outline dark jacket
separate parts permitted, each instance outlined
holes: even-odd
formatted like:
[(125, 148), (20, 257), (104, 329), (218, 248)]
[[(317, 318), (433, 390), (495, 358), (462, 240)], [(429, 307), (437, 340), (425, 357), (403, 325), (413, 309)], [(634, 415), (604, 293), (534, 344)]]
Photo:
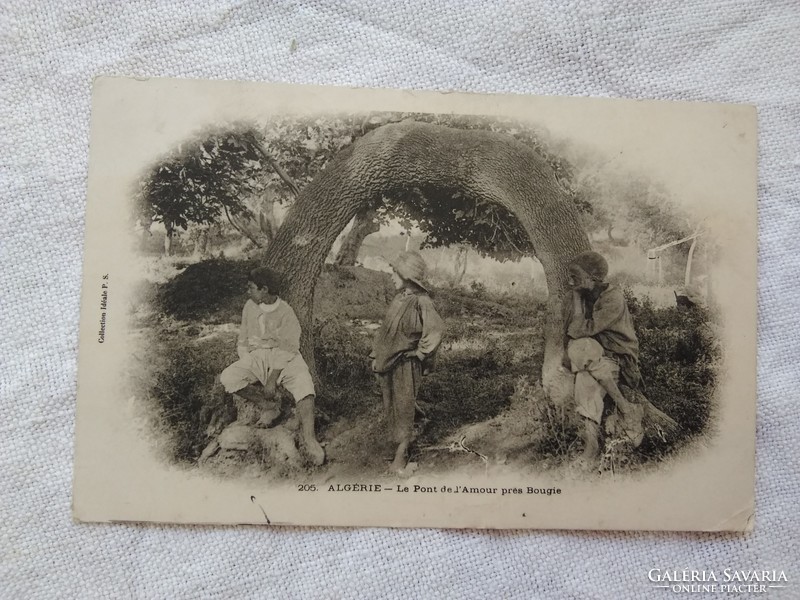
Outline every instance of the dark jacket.
[(619, 362), (621, 382), (633, 388), (639, 387), (641, 383), (641, 376), (639, 368), (639, 345), (632, 318), (629, 312), (622, 290), (610, 284), (601, 284), (600, 288), (589, 294), (582, 294), (583, 318), (576, 318), (574, 314), (572, 294), (567, 294), (564, 308), (565, 312), (565, 344), (571, 339), (590, 337), (598, 341), (604, 349), (606, 354)]
[(375, 359), (375, 371), (379, 373), (387, 373), (400, 361), (408, 351), (417, 351), (424, 363), (434, 354), (441, 341), (444, 330), (444, 323), (436, 311), (430, 297), (423, 292), (415, 292), (401, 291), (392, 301), (382, 324), (375, 335), (371, 357)]

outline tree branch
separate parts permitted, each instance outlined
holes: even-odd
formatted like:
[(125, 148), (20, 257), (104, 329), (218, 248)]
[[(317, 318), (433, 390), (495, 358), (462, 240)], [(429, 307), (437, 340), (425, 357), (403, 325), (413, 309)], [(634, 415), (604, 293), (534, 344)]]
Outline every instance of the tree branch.
[(248, 232), (245, 228), (238, 225), (234, 222), (226, 206), (223, 205), (224, 212), (230, 224), (240, 233), (246, 237), (254, 244), (259, 248), (262, 248), (263, 246), (255, 237)]
[(299, 187), (274, 159), (269, 155), (256, 138), (254, 134), (251, 134), (252, 142), (255, 149), (274, 170), (289, 188), (295, 198), (299, 195), (300, 191)]

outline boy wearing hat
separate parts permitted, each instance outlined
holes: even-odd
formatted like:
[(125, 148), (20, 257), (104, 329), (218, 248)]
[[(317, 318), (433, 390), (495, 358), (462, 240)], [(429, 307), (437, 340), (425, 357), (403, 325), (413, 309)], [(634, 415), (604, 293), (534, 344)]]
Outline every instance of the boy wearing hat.
[(643, 436), (642, 420), (644, 411), (642, 405), (628, 400), (622, 390), (628, 391), (628, 397), (634, 400), (642, 382), (638, 364), (639, 346), (633, 323), (622, 290), (604, 281), (608, 273), (608, 263), (599, 253), (589, 251), (576, 256), (569, 265), (569, 280), (573, 290), (565, 300), (565, 351), (564, 366), (575, 374), (574, 396), (576, 411), (583, 419), (582, 436), (584, 444), (583, 460), (590, 464), (598, 458), (600, 448), (601, 422), (606, 394), (614, 401), (617, 414), (612, 421), (636, 447), (641, 443)]
[(393, 269), (392, 278), (398, 293), (391, 303), (381, 327), (377, 330), (371, 355), (372, 367), (379, 381), (390, 435), (397, 446), (390, 470), (400, 473), (406, 466), (408, 448), (411, 441), (416, 399), (422, 377), (441, 341), (444, 329), (443, 321), (436, 311), (424, 280), (426, 267), (423, 257), (416, 252), (402, 252), (392, 264)]
[[(324, 462), (325, 454), (315, 435), (314, 422), (315, 389), (308, 367), (300, 352), (301, 327), (292, 307), (278, 296), (280, 289), (280, 274), (266, 268), (257, 268), (248, 273), (248, 300), (244, 306), (237, 345), (239, 360), (226, 368), (220, 375), (220, 380), (226, 391), (234, 395), (239, 421), (267, 427), (281, 414), (277, 400), (277, 386), (281, 386), (294, 396), (301, 426), (302, 442), (312, 463), (319, 466)], [(264, 388), (257, 387), (256, 382), (260, 382)]]

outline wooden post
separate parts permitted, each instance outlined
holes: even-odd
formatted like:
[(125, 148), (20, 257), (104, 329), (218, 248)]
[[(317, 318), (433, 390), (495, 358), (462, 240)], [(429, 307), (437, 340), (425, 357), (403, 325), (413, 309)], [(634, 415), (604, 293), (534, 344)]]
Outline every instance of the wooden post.
[(684, 287), (688, 288), (691, 282), (692, 268), (692, 264), (693, 256), (696, 246), (698, 237), (694, 237), (692, 241), (688, 254), (686, 269), (685, 274)]
[(658, 257), (653, 250), (648, 250), (646, 259), (648, 264), (648, 275), (651, 282), (656, 279), (657, 266), (655, 262)]

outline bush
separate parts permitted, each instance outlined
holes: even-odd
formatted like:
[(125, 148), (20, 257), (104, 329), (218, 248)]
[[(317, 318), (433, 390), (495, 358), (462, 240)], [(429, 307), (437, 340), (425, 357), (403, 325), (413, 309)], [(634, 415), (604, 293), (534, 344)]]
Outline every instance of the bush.
[(248, 272), (260, 264), (256, 261), (240, 261), (220, 258), (203, 261), (189, 265), (184, 271), (168, 282), (158, 287), (155, 302), (156, 309), (167, 315), (183, 321), (194, 320), (217, 323), (238, 321), (245, 301), (245, 294)]
[(698, 306), (690, 309), (666, 308), (655, 308), (648, 298), (640, 302), (628, 294), (628, 302), (634, 321), (640, 345), (640, 367), (645, 387), (645, 394), (653, 404), (678, 422), (682, 433), (680, 439), (667, 443), (652, 441), (642, 447), (642, 453), (656, 455), (669, 451), (681, 445), (693, 436), (707, 432), (712, 421), (714, 410), (714, 395), (720, 351), (714, 328), (712, 316), (707, 309)]
[(512, 377), (494, 378), (479, 377), (474, 374), (448, 370), (443, 370), (424, 378), (418, 399), (425, 404), (426, 418), (429, 422), (422, 436), (422, 443), (432, 443), (442, 439), (448, 434), (465, 424), (481, 422), (494, 417), (509, 405), (509, 399), (513, 391), (513, 381)]
[(342, 415), (352, 415), (360, 411), (364, 406), (366, 401), (365, 394), (359, 390), (368, 390), (374, 387), (374, 380), (370, 366), (371, 336), (346, 322), (332, 319), (324, 322), (315, 321), (315, 345), (314, 350), (317, 373), (322, 387), (319, 391), (321, 402), (325, 407)]
[(425, 404), (429, 425), (424, 434), (424, 441), (435, 442), (462, 425), (484, 421), (497, 415), (509, 405), (514, 389), (515, 374), (512, 353), (497, 341), (489, 340), (483, 348), (479, 348), (443, 353), (438, 360), (435, 371), (423, 379), (418, 400)]
[[(515, 381), (514, 390), (511, 400), (512, 405), (516, 410), (518, 421), (530, 419), (535, 422), (538, 435), (532, 437), (534, 441), (534, 449), (537, 457), (552, 465), (560, 465), (567, 457), (578, 435), (578, 426), (579, 418), (576, 413), (567, 406), (557, 404), (543, 392), (537, 381), (527, 376), (521, 376)], [(519, 410), (522, 405), (528, 408), (528, 414)]]
[(477, 281), (473, 281), (469, 286), (472, 292), (475, 294), (476, 298), (480, 299), (486, 296), (487, 290), (486, 286), (484, 283)]
[(237, 359), (233, 339), (213, 338), (199, 342), (184, 334), (177, 333), (165, 338), (162, 331), (160, 344), (154, 341), (150, 349), (154, 354), (147, 358), (154, 369), (148, 394), (155, 406), (160, 428), (168, 440), (168, 453), (176, 462), (191, 463), (197, 459), (207, 442), (206, 427), (213, 412), (229, 412), (234, 409), (228, 405), (221, 386), (216, 383), (216, 378), (223, 369)]

